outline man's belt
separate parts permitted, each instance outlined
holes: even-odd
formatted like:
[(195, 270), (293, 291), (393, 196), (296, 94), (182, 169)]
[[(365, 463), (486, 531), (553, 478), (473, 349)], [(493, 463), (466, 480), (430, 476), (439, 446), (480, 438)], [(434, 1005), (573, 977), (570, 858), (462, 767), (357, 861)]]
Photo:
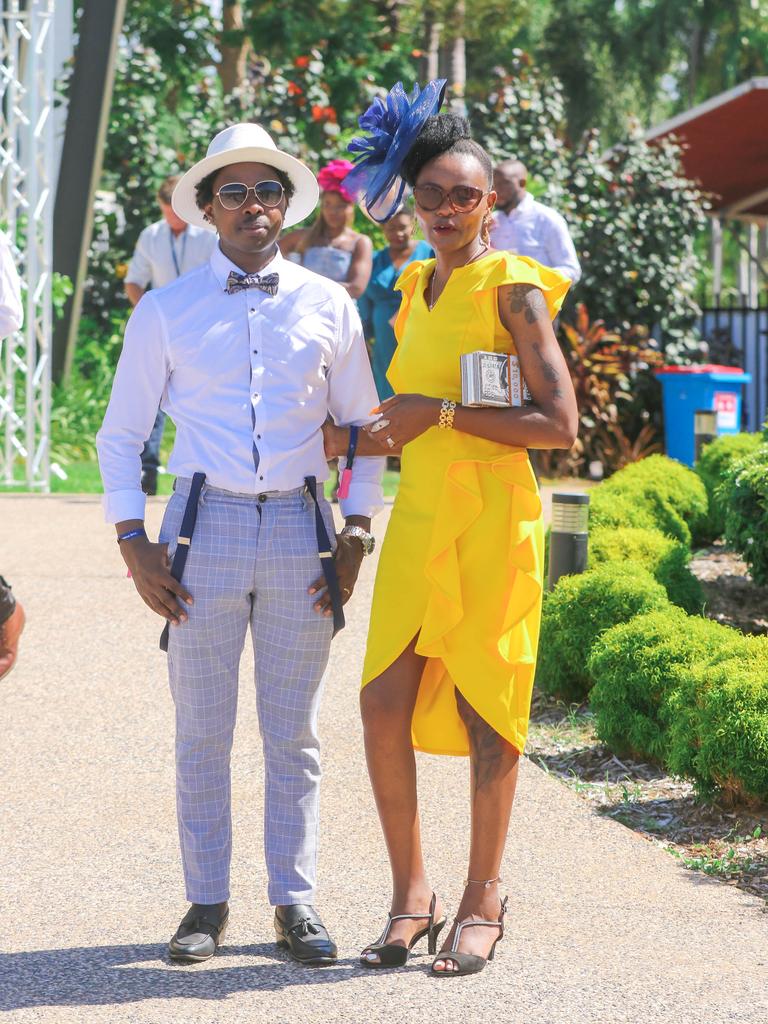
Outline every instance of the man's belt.
[[(177, 582), (181, 582), (196, 523), (200, 494), (206, 478), (205, 473), (198, 472), (193, 475), (175, 551), (171, 566), (170, 573)], [(167, 652), (169, 635), (169, 622), (166, 622), (159, 643), (160, 649)]]
[[(345, 625), (341, 593), (331, 543), (317, 500), (317, 484), (315, 476), (307, 476), (304, 483), (313, 501), (318, 551), (332, 606), (334, 627), (334, 637)], [(170, 572), (174, 579), (181, 582), (196, 523), (200, 494), (206, 478), (204, 473), (198, 472), (193, 475)], [(167, 652), (169, 635), (169, 625), (167, 621), (160, 639), (160, 649)]]

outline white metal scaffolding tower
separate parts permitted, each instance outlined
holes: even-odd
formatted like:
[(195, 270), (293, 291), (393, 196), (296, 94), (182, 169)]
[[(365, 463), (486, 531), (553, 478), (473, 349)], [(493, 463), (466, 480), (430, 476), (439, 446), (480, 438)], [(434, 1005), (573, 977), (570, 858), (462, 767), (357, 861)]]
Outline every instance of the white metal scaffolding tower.
[(54, 134), (54, 51), (53, 24), (55, 0), (0, 0), (0, 219), (18, 256), (17, 265), (26, 290), (25, 321), (22, 331), (0, 343), (0, 487), (22, 481), (30, 488), (48, 491), (50, 478), (51, 348), (52, 329), (52, 243), (55, 161)]

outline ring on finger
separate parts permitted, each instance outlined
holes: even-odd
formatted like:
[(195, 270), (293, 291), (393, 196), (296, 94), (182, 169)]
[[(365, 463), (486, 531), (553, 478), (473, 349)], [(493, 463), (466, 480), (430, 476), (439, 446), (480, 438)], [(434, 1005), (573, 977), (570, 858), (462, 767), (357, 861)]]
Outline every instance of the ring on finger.
[(392, 437), (388, 436), (385, 440), (386, 440), (386, 444), (391, 448), (395, 447), (395, 443)]

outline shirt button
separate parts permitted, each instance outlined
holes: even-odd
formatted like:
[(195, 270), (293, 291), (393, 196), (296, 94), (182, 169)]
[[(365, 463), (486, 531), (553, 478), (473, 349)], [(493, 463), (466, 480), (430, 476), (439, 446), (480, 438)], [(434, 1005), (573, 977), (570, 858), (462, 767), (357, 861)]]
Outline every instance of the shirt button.
[(258, 354), (258, 350), (256, 349), (254, 349), (253, 352), (254, 354)]
[(257, 439), (261, 439), (261, 435), (259, 434), (257, 434)]
[[(258, 496), (258, 502), (263, 503), (267, 501), (267, 495), (263, 493)], [(263, 479), (263, 476), (258, 479)]]

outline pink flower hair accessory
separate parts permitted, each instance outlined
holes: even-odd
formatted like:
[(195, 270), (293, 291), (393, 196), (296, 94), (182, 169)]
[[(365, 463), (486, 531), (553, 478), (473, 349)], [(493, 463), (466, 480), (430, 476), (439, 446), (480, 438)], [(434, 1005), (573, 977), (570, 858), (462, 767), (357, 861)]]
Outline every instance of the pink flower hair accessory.
[(343, 182), (348, 173), (352, 170), (353, 165), (350, 161), (343, 159), (336, 159), (331, 161), (319, 171), (317, 177), (318, 183), (322, 192), (338, 192), (344, 200), (351, 203), (355, 202), (356, 195), (344, 186)]

